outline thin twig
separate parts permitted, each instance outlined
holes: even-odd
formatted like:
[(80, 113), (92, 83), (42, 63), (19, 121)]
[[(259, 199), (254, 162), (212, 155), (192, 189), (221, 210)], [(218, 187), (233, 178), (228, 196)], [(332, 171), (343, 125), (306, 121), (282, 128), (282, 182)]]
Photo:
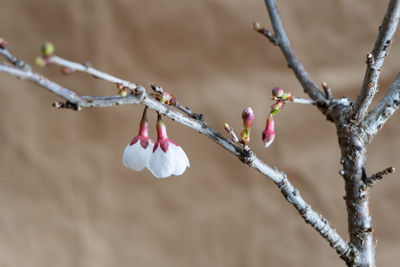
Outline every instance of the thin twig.
[(239, 143), (239, 139), (231, 126), (230, 127), (228, 123), (225, 123), (224, 126), (225, 131), (231, 136), (231, 140), (236, 143)]
[(312, 105), (317, 103), (316, 101), (309, 99), (300, 98), (294, 97), (296, 98), (293, 98), (290, 102), (301, 104), (312, 104)]
[(68, 68), (73, 71), (79, 71), (87, 73), (95, 77), (112, 83), (119, 84), (132, 90), (136, 89), (139, 86), (135, 84), (125, 80), (121, 79), (109, 74), (98, 70), (90, 66), (90, 64), (80, 63), (75, 62), (68, 60), (65, 59), (55, 55), (51, 56), (47, 58), (48, 63), (52, 63), (60, 66)]
[(370, 187), (376, 183), (380, 181), (386, 176), (395, 172), (395, 168), (393, 167), (389, 167), (385, 169), (376, 173), (369, 177), (365, 178), (364, 182), (366, 187)]
[(12, 55), (6, 48), (1, 48), (0, 51), (0, 55), (2, 55), (4, 57), (12, 64), (16, 67), (21, 69), (30, 70), (31, 70), (31, 67), (21, 60)]
[(330, 226), (326, 219), (312, 209), (310, 205), (306, 203), (299, 193), (289, 181), (285, 173), (269, 166), (263, 162), (246, 146), (240, 146), (225, 137), (220, 133), (207, 125), (204, 121), (195, 120), (169, 106), (161, 103), (148, 95), (142, 86), (137, 86), (137, 93), (126, 97), (114, 96), (93, 97), (87, 96), (81, 96), (74, 92), (61, 86), (34, 72), (21, 70), (4, 64), (0, 64), (0, 71), (35, 83), (55, 94), (64, 98), (69, 102), (79, 107), (94, 106), (104, 107), (119, 104), (143, 104), (150, 108), (183, 125), (193, 129), (198, 132), (205, 135), (231, 153), (237, 157), (242, 161), (265, 176), (270, 178), (274, 183), (278, 185), (287, 201), (293, 205), (300, 214), (303, 219), (320, 233), (338, 253), (341, 257), (347, 261), (353, 261), (357, 254), (355, 248), (340, 236), (335, 229)]
[(326, 106), (328, 102), (323, 93), (319, 89), (316, 83), (312, 80), (310, 76), (307, 72), (304, 67), (300, 62), (295, 52), (292, 47), (286, 34), (283, 27), (278, 11), (274, 0), (264, 0), (267, 7), (271, 21), (274, 31), (273, 39), (273, 43), (279, 46), (293, 71), (303, 88), (305, 93), (307, 93), (310, 97), (312, 99), (318, 102), (322, 106)]
[(323, 82), (322, 84), (322, 88), (323, 87), (326, 99), (330, 101), (332, 98), (332, 94), (331, 90), (326, 82)]
[(400, 72), (397, 77), (384, 97), (379, 103), (374, 110), (369, 113), (365, 121), (364, 129), (366, 134), (366, 141), (370, 142), (372, 139), (384, 125), (388, 119), (392, 116), (399, 107), (400, 103)]
[(358, 123), (361, 124), (367, 113), (373, 98), (378, 91), (379, 78), (384, 61), (388, 53), (389, 48), (393, 41), (393, 37), (398, 25), (398, 21), (400, 17), (400, 0), (391, 0), (389, 4), (381, 25), (379, 28), (379, 33), (372, 51), (367, 54), (367, 67), (362, 87), (358, 96), (353, 105), (351, 117), (353, 119)]

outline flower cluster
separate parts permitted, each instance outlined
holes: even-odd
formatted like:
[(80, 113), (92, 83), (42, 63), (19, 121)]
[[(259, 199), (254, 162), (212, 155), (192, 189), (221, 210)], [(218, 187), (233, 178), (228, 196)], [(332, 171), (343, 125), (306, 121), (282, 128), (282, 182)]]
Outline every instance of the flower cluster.
[(264, 146), (267, 147), (271, 145), (274, 140), (276, 133), (275, 135), (274, 127), (275, 125), (273, 116), (284, 107), (287, 101), (291, 101), (295, 100), (291, 92), (288, 92), (280, 88), (277, 87), (272, 90), (272, 97), (271, 99), (276, 101), (272, 106), (271, 104), (271, 109), (266, 121), (266, 127), (264, 131), (262, 133), (262, 139), (264, 143)]
[(165, 178), (171, 175), (179, 175), (183, 174), (187, 167), (191, 167), (189, 161), (183, 149), (174, 141), (168, 138), (165, 124), (162, 120), (160, 114), (158, 114), (157, 125), (157, 140), (155, 144), (148, 136), (148, 124), (146, 116), (146, 109), (145, 107), (140, 125), (139, 133), (131, 142), (125, 149), (123, 157), (123, 164), (135, 171), (141, 171), (146, 167), (156, 178)]

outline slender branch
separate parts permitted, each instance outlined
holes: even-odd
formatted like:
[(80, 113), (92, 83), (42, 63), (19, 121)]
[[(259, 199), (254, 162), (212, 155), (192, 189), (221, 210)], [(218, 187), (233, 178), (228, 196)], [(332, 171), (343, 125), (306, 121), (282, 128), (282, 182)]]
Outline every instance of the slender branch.
[(391, 0), (389, 4), (381, 25), (379, 28), (379, 33), (376, 41), (373, 50), (367, 54), (367, 67), (362, 87), (360, 92), (353, 106), (351, 117), (353, 119), (358, 123), (362, 122), (366, 115), (373, 98), (378, 91), (379, 78), (385, 58), (388, 54), (388, 51), (393, 40), (392, 40), (397, 28), (400, 15), (400, 0)]
[(357, 255), (356, 249), (339, 235), (322, 216), (313, 210), (310, 205), (306, 203), (299, 193), (289, 181), (285, 173), (269, 166), (263, 162), (246, 146), (240, 146), (225, 137), (220, 133), (207, 125), (205, 121), (193, 119), (171, 107), (161, 103), (148, 95), (140, 85), (136, 86), (135, 93), (124, 97), (118, 96), (82, 96), (53, 82), (42, 76), (29, 70), (21, 70), (15, 67), (4, 64), (0, 64), (0, 71), (32, 82), (63, 98), (76, 107), (88, 107), (95, 106), (102, 107), (120, 104), (143, 104), (150, 108), (183, 125), (193, 129), (198, 132), (205, 135), (225, 149), (237, 157), (244, 163), (255, 169), (278, 185), (287, 201), (293, 205), (298, 211), (305, 222), (309, 224), (319, 232), (337, 252), (340, 256), (348, 262), (352, 262), (356, 261)]
[(366, 187), (370, 187), (376, 183), (380, 181), (386, 176), (390, 174), (395, 172), (395, 168), (393, 167), (389, 167), (385, 169), (376, 173), (369, 177), (365, 178), (364, 182)]
[(0, 48), (0, 55), (1, 55), (6, 58), (9, 62), (15, 66), (15, 67), (28, 70), (31, 70), (31, 67), (23, 62), (23, 61), (15, 57), (5, 48)]
[(239, 143), (239, 139), (231, 126), (230, 127), (228, 123), (225, 123), (224, 126), (225, 131), (231, 136), (231, 140), (235, 143)]
[(290, 102), (301, 104), (316, 104), (317, 102), (313, 100), (309, 99), (300, 98), (294, 97), (296, 98), (293, 98)]
[(267, 7), (273, 28), (275, 33), (272, 37), (270, 33), (265, 34), (263, 30), (258, 31), (255, 26), (254, 26), (257, 31), (267, 36), (270, 41), (275, 44), (279, 46), (288, 62), (289, 66), (293, 71), (303, 88), (305, 93), (309, 95), (311, 99), (318, 102), (319, 106), (326, 106), (328, 102), (323, 93), (319, 89), (316, 83), (312, 80), (310, 76), (307, 72), (304, 67), (300, 62), (288, 39), (283, 27), (276, 5), (274, 0), (264, 0)]
[(388, 119), (392, 116), (399, 107), (400, 103), (400, 72), (397, 77), (384, 97), (379, 103), (374, 110), (371, 111), (366, 119), (365, 125), (364, 129), (367, 136), (366, 137), (367, 142), (370, 142), (372, 139), (384, 125)]
[(135, 94), (124, 97), (120, 97), (119, 95), (109, 96), (82, 96), (56, 83), (37, 73), (30, 71), (26, 71), (10, 66), (4, 64), (0, 64), (0, 72), (4, 72), (13, 76), (30, 81), (67, 100), (71, 105), (67, 105), (64, 107), (69, 107), (75, 109), (80, 109), (80, 107), (106, 107), (124, 104), (138, 104), (142, 102), (141, 99), (143, 98), (145, 90), (142, 86), (137, 86)]
[(136, 89), (139, 86), (135, 84), (125, 80), (118, 78), (109, 74), (98, 70), (92, 67), (88, 64), (82, 63), (78, 63), (71, 61), (65, 59), (55, 55), (51, 55), (53, 56), (48, 57), (48, 63), (52, 63), (61, 66), (71, 69), (73, 71), (79, 71), (87, 73), (95, 77), (112, 83), (119, 84), (132, 90)]

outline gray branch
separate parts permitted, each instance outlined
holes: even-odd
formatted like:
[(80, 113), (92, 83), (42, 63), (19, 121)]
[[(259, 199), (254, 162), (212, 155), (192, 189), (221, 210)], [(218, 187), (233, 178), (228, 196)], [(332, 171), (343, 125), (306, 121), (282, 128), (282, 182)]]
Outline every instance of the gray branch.
[(400, 0), (391, 0), (389, 4), (381, 25), (379, 28), (379, 33), (372, 52), (367, 54), (367, 67), (362, 87), (360, 92), (353, 106), (351, 117), (357, 122), (362, 122), (366, 115), (373, 98), (378, 91), (379, 78), (385, 58), (386, 58), (389, 49), (393, 41), (393, 37), (398, 25), (398, 21), (400, 16)]
[(219, 132), (208, 126), (204, 120), (199, 120), (191, 118), (170, 106), (161, 103), (148, 95), (142, 86), (137, 85), (134, 93), (124, 97), (118, 95), (114, 96), (82, 96), (30, 70), (24, 70), (2, 63), (0, 66), (0, 71), (32, 82), (65, 99), (74, 106), (79, 107), (103, 107), (121, 104), (143, 104), (173, 120), (198, 132), (205, 135), (225, 149), (237, 157), (244, 163), (255, 169), (278, 185), (286, 200), (294, 206), (306, 223), (310, 224), (320, 235), (326, 239), (329, 243), (346, 262), (356, 262), (358, 253), (356, 249), (338, 234), (323, 217), (311, 208), (311, 206), (304, 201), (299, 192), (290, 182), (284, 173), (276, 169), (269, 166), (258, 158), (248, 147), (240, 146), (225, 137)]
[(392, 116), (399, 107), (400, 103), (400, 72), (397, 77), (384, 97), (379, 103), (374, 110), (371, 111), (368, 115), (365, 122), (365, 127), (366, 139), (369, 143), (372, 139), (384, 125), (388, 119)]
[(261, 33), (268, 37), (269, 40), (274, 44), (279, 46), (283, 53), (290, 67), (293, 71), (304, 90), (304, 92), (308, 94), (312, 100), (316, 101), (321, 106), (326, 106), (328, 102), (323, 93), (319, 89), (316, 83), (312, 80), (310, 76), (307, 72), (304, 67), (300, 62), (295, 52), (291, 46), (290, 42), (284, 30), (276, 5), (274, 0), (264, 0), (267, 7), (271, 21), (274, 31), (273, 37), (269, 31), (265, 30), (257, 30)]

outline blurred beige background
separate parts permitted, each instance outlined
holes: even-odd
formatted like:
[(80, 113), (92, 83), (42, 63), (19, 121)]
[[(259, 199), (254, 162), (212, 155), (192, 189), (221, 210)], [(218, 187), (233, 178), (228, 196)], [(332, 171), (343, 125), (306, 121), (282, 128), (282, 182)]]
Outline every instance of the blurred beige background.
[[(285, 202), (274, 184), (204, 137), (167, 119), (168, 135), (184, 147), (192, 166), (182, 176), (161, 180), (152, 177), (147, 171), (133, 172), (123, 166), (121, 160), (124, 147), (137, 133), (142, 106), (85, 109), (80, 112), (53, 109), (51, 104), (60, 99), (34, 85), (0, 73), (0, 266), (62, 267), (187, 266), (344, 266), (334, 250), (309, 226), (304, 223), (292, 206)], [(252, 30), (252, 21), (258, 21), (270, 27), (263, 0), (242, 1), (236, 0), (171, 1), (159, 0), (68, 0), (2, 0), (0, 12), (0, 36), (7, 38), (11, 51), (31, 64), (38, 54), (41, 43), (46, 40), (54, 42), (58, 55), (77, 61), (89, 61), (100, 69), (146, 86), (154, 82), (176, 95), (182, 103), (197, 112), (202, 112), (212, 126), (222, 131), (224, 122), (229, 122), (239, 133), (241, 126), (240, 111), (249, 104), (255, 110), (256, 116), (251, 145), (258, 156), (268, 163), (285, 171), (309, 203), (326, 217), (339, 232), (347, 238), (346, 212), (343, 198), (344, 184), (339, 174), (339, 152), (334, 126), (311, 106), (289, 105), (276, 117), (277, 139), (269, 149), (263, 149), (260, 137), (270, 104), (270, 90), (277, 85), (290, 90), (297, 96), (305, 96), (278, 49)], [(364, 56), (372, 47), (388, 1), (353, 1), (283, 0), (278, 3), (285, 27), (295, 49), (316, 82), (328, 81), (336, 98), (346, 95), (355, 98), (365, 71)], [(396, 173), (372, 189), (372, 212), (377, 248), (377, 262), (379, 266), (395, 266), (400, 252), (400, 193), (400, 176)], [(390, 166), (400, 167), (399, 114), (396, 114), (369, 147), (368, 174)], [(34, 68), (65, 86), (83, 94), (100, 95), (115, 93), (115, 86), (81, 74), (64, 77), (57, 67)], [(382, 75), (380, 91), (385, 91), (399, 71), (400, 43), (395, 40)], [(155, 114), (150, 113), (151, 123), (155, 123)]]

